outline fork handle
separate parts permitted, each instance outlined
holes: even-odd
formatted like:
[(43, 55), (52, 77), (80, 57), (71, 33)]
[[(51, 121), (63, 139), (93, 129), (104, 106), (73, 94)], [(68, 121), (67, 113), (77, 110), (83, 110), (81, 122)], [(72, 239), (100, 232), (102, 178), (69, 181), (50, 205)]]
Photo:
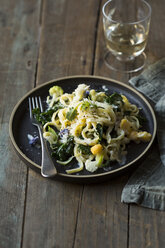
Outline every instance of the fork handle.
[(40, 137), (42, 153), (41, 169), (41, 173), (43, 177), (55, 177), (53, 176), (57, 175), (57, 171), (51, 157), (47, 147), (46, 141), (43, 136), (42, 127), (38, 126)]

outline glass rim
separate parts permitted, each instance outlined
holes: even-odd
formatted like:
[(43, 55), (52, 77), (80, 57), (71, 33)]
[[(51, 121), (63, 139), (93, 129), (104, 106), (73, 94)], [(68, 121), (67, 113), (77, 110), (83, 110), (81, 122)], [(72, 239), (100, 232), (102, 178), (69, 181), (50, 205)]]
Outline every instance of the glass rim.
[[(138, 21), (130, 22), (122, 22), (122, 23), (127, 24), (135, 24), (140, 23), (151, 17), (152, 8), (151, 8), (150, 4), (145, 1), (146, 0), (141, 0), (141, 2), (142, 2), (148, 7), (149, 13), (142, 19)], [(121, 23), (121, 22), (120, 21), (116, 21), (111, 18), (110, 17), (106, 15), (105, 11), (105, 7), (109, 4), (108, 3), (113, 1), (114, 0), (109, 0), (103, 5), (102, 10), (103, 16), (109, 20), (110, 21), (114, 23)]]

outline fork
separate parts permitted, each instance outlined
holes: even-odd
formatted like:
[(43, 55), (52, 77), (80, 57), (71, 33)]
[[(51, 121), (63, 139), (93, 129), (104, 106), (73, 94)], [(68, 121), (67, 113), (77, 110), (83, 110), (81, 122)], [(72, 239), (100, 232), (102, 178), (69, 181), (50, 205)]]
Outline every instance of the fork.
[(33, 114), (32, 110), (36, 108), (39, 108), (42, 113), (43, 111), (43, 109), (41, 100), (40, 96), (38, 97), (29, 97), (29, 109), (30, 117), (32, 124), (38, 128), (41, 144), (42, 155), (41, 166), (41, 175), (44, 177), (52, 177), (56, 175), (57, 175), (57, 171), (52, 160), (47, 147), (46, 141), (43, 136), (42, 126), (36, 119)]

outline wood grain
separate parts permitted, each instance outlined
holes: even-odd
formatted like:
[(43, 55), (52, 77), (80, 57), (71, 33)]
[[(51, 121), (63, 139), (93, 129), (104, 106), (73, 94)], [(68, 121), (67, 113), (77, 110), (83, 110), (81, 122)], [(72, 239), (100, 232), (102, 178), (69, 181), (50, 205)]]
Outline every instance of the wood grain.
[[(11, 146), (8, 135), (8, 125), (10, 113), (18, 100), (30, 89), (47, 81), (69, 75), (92, 74), (115, 79), (127, 83), (129, 78), (137, 74), (117, 73), (109, 69), (104, 63), (105, 46), (102, 23), (102, 7), (106, 0), (92, 0), (88, 1), (66, 0), (1, 0), (0, 19), (0, 30), (1, 34), (0, 51), (1, 60), (0, 65), (0, 159), (0, 193), (1, 197), (0, 206), (0, 248), (34, 248), (42, 247), (59, 248), (107, 248), (111, 247), (116, 248), (146, 248), (165, 247), (164, 227), (165, 213), (133, 205), (121, 204), (121, 192), (130, 175), (125, 175), (101, 184), (83, 185), (66, 183), (43, 178), (35, 172), (27, 168), (16, 155)], [(148, 0), (152, 7), (152, 18), (150, 34), (146, 50), (147, 58), (147, 66), (165, 55), (164, 46), (164, 33), (163, 24), (165, 20), (165, 7), (161, 1)]]
[[(164, 225), (165, 221), (165, 213), (163, 212), (149, 209), (131, 205), (130, 208), (129, 232), (129, 247), (132, 248), (141, 247), (150, 248), (161, 247), (165, 247)], [(164, 3), (160, 1), (159, 4), (152, 0), (148, 1), (151, 5), (152, 9), (152, 18), (148, 43), (146, 50), (147, 57), (148, 59), (147, 64), (151, 64), (156, 61), (165, 56), (164, 43), (165, 31), (162, 27), (165, 22), (165, 17), (164, 13), (165, 9)]]
[(106, 248), (111, 247), (120, 247), (121, 243), (123, 248), (127, 246), (127, 233), (128, 213), (128, 209), (127, 205), (122, 205), (120, 201), (121, 190), (124, 185), (125, 181), (125, 177), (120, 177), (119, 179), (115, 179), (105, 183), (85, 186), (80, 204), (79, 211), (78, 219), (77, 228), (75, 239), (75, 248), (82, 247), (80, 248), (86, 247), (97, 248), (102, 247)]
[[(122, 204), (120, 199), (121, 195), (121, 190), (128, 179), (127, 175), (125, 176), (121, 176), (118, 178), (104, 184), (92, 186), (85, 186), (84, 189), (79, 212), (77, 230), (75, 240), (75, 247), (87, 247), (96, 248), (102, 247), (106, 248), (111, 247), (115, 248), (122, 247), (127, 247), (127, 236), (128, 210), (128, 206)], [(104, 57), (105, 47), (103, 34), (102, 17), (102, 6), (105, 1), (103, 1), (100, 7), (100, 11), (98, 16), (97, 39), (95, 48), (94, 75), (100, 75), (122, 81), (127, 82), (128, 76), (127, 74), (120, 73), (116, 73), (107, 67), (104, 62)]]
[[(81, 7), (79, 1), (74, 0), (68, 1), (49, 1), (51, 0), (43, 2), (42, 28), (41, 41), (38, 64), (37, 84), (40, 84), (51, 79), (66, 75), (83, 74), (91, 74), (92, 69), (94, 44), (95, 42), (95, 27), (97, 20), (97, 14), (99, 7), (99, 1), (81, 1)], [(83, 190), (83, 186), (53, 181), (45, 179), (31, 171), (30, 170), (29, 176), (27, 194), (27, 200), (25, 217), (25, 221), (23, 241), (23, 247), (36, 247), (36, 241), (38, 246), (39, 247), (52, 247), (69, 248), (74, 246), (79, 208), (81, 201), (81, 197)]]
[(154, 210), (146, 208), (131, 205), (130, 210), (130, 214), (129, 235), (129, 247), (133, 248), (140, 247), (151, 248), (158, 247), (162, 248), (165, 246), (164, 227), (165, 220), (165, 216), (164, 212)]
[(18, 158), (12, 148), (8, 135), (8, 128), (9, 118), (12, 110), (17, 101), (31, 88), (34, 83), (35, 68), (37, 56), (37, 45), (39, 21), (39, 15), (40, 1), (36, 1), (32, 0), (28, 1), (17, 0), (13, 1), (6, 0), (1, 2), (0, 17), (0, 31), (1, 35), (0, 48), (0, 55), (1, 59), (0, 64), (0, 162), (0, 211), (0, 248), (8, 248), (10, 247), (17, 248), (21, 247), (22, 231), (25, 199), (27, 172), (27, 168)]
[(42, 27), (41, 42), (39, 58), (37, 84), (40, 84), (55, 78), (70, 75), (91, 74), (93, 63), (95, 37), (97, 17), (97, 13), (99, 9), (99, 0), (93, 1), (84, 1), (84, 0), (80, 2), (71, 0), (71, 1), (64, 0), (62, 1), (45, 1), (43, 10)]
[(165, 7), (162, 1), (159, 1), (159, 4), (156, 3), (156, 1), (150, 0), (148, 0), (148, 3), (150, 3), (152, 10), (151, 20), (150, 29), (147, 46), (146, 49), (146, 54), (148, 59), (147, 61), (147, 65), (151, 64), (164, 57), (165, 56), (164, 45), (164, 33), (165, 33), (163, 28), (165, 17), (164, 15)]
[[(30, 172), (29, 176), (27, 204), (26, 209), (23, 245), (26, 247), (35, 247), (36, 239), (39, 245), (58, 247), (100, 247), (103, 242), (105, 248), (110, 246), (119, 247), (121, 242), (125, 248), (127, 245), (127, 226), (128, 206), (120, 204), (121, 189), (126, 181), (125, 177), (121, 177), (117, 182), (113, 181), (103, 185), (77, 186), (63, 183), (55, 182), (38, 177), (32, 180), (34, 173)], [(61, 2), (51, 3), (48, 1), (44, 4), (42, 24), (41, 45), (39, 58), (37, 84), (61, 76), (73, 74), (99, 74), (97, 59), (98, 51), (95, 55), (95, 49), (99, 46), (99, 42), (102, 36), (97, 38), (98, 43), (96, 44), (95, 40), (98, 30), (101, 33), (102, 28), (100, 8), (98, 12), (100, 5), (91, 0), (86, 7), (87, 2), (83, 5), (80, 11), (78, 3), (74, 1), (68, 5), (67, 3), (60, 6)], [(45, 192), (45, 187), (50, 189), (47, 192), (47, 199), (49, 199), (49, 205), (45, 200), (45, 195), (41, 192)], [(70, 213), (70, 217), (63, 215), (67, 208)], [(74, 21), (78, 12), (81, 17), (81, 20)], [(60, 10), (60, 16), (53, 10), (58, 7)], [(105, 75), (105, 64), (102, 69), (102, 74)], [(73, 205), (67, 200), (68, 196), (74, 203)], [(103, 55), (103, 50), (99, 50), (101, 58)], [(41, 223), (46, 223), (42, 228), (40, 230)], [(37, 199), (33, 197), (34, 193), (38, 195)], [(52, 51), (56, 51), (55, 56), (52, 56)], [(90, 14), (90, 23), (87, 19)], [(37, 201), (37, 210), (34, 207)], [(99, 22), (99, 29), (96, 29)], [(46, 37), (50, 37), (49, 41)]]
[(81, 196), (82, 186), (78, 185), (64, 183), (42, 178), (41, 176), (31, 171), (30, 170), (29, 176), (27, 193), (27, 200), (25, 218), (25, 222), (23, 242), (23, 247), (36, 247), (36, 242), (38, 247), (51, 247), (55, 248), (64, 247), (72, 247), (73, 242), (74, 238), (74, 233), (75, 227), (77, 220), (77, 215), (78, 207)]

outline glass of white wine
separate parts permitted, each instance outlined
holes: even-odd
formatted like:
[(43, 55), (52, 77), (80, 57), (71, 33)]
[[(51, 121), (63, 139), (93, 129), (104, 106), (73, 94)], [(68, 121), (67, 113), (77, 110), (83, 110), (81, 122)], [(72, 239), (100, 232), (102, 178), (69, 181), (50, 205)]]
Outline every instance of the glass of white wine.
[(136, 72), (140, 70), (145, 66), (146, 56), (144, 52), (146, 45), (149, 31), (151, 15), (151, 8), (149, 4), (144, 0), (109, 0), (104, 4), (102, 9), (103, 17), (103, 26), (106, 45), (105, 62), (110, 68), (117, 71), (130, 72)]

